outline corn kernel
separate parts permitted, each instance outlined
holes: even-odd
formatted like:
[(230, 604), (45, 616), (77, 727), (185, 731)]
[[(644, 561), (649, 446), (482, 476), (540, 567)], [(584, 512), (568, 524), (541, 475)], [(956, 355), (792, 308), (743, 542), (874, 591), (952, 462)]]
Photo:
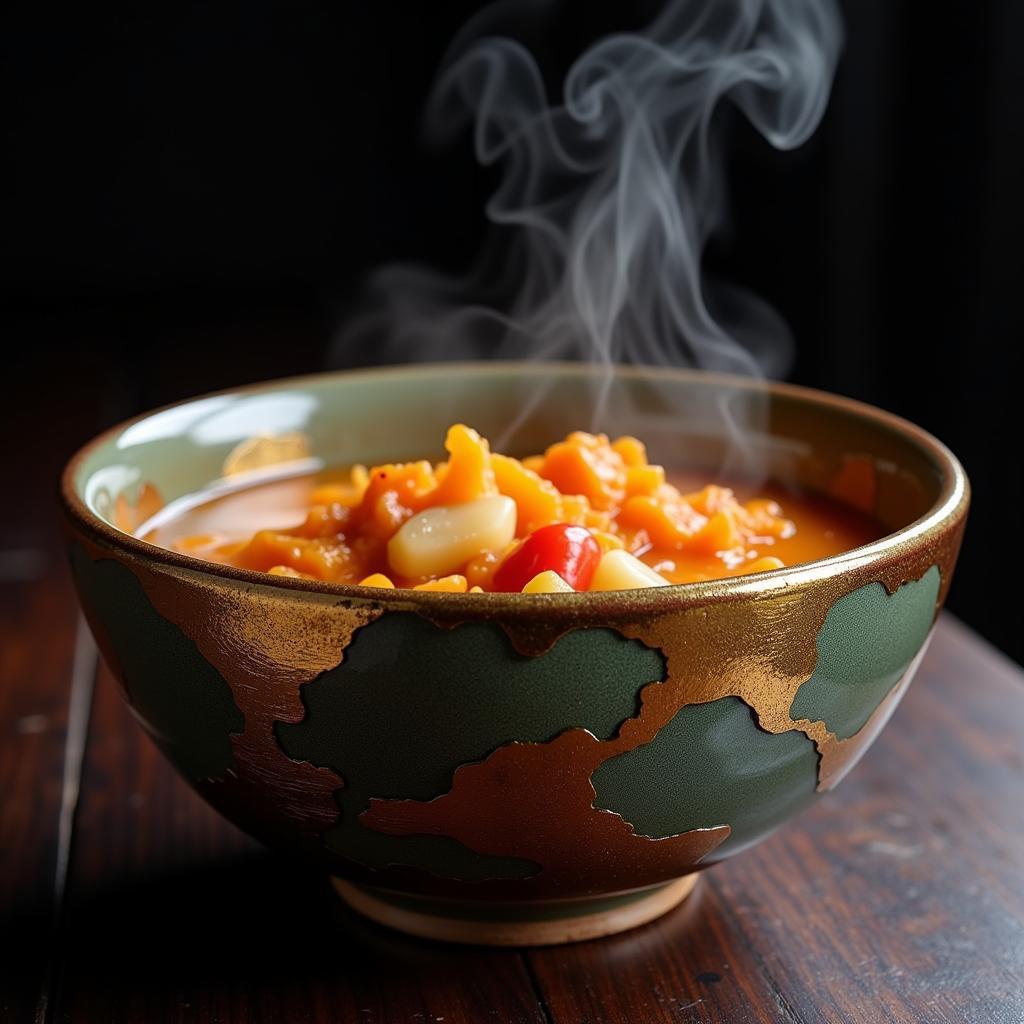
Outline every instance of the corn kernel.
[(414, 586), (413, 589), (418, 591), (464, 593), (468, 590), (466, 576), (455, 574), (446, 576)]
[(387, 589), (394, 589), (395, 585), (388, 576), (381, 573), (374, 573), (361, 580), (359, 585)]
[(548, 570), (535, 575), (523, 588), (521, 593), (564, 593), (575, 592), (573, 587), (566, 582), (562, 577), (552, 570)]

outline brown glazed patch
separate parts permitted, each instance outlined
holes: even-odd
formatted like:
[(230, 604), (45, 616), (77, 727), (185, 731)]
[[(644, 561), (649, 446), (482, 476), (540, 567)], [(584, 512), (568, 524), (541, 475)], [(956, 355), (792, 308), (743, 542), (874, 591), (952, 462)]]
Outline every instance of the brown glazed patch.
[(545, 743), (513, 743), (500, 748), (482, 762), (461, 766), (454, 774), (451, 791), (431, 801), (374, 799), (359, 819), (364, 825), (392, 835), (432, 834), (453, 837), (478, 853), (505, 856), (513, 849), (516, 856), (535, 860), (543, 866), (541, 874), (514, 884), (524, 898), (588, 895), (648, 886), (685, 875), (730, 835), (729, 825), (693, 830), (661, 840), (638, 836), (618, 814), (593, 807), (595, 793), (589, 778), (596, 767), (608, 757), (632, 748), (633, 743), (620, 737), (603, 743), (585, 729), (572, 729)]
[[(221, 782), (197, 783), (197, 787), (227, 815), (270, 842), (277, 833), (298, 834), (319, 853), (321, 834), (337, 820), (338, 808), (332, 794), (345, 783), (335, 772), (287, 758), (274, 736), (274, 722), (298, 722), (305, 714), (299, 686), (340, 663), (355, 631), (383, 613), (374, 606), (343, 607), (344, 602), (297, 598), (275, 591), (224, 585), (223, 581), (175, 569), (158, 568), (121, 556), (116, 559), (132, 571), (141, 583), (155, 609), (194, 641), (204, 658), (226, 679), (245, 720), (244, 732), (230, 736), (237, 770), (234, 778)], [(91, 542), (86, 545), (92, 559), (112, 557), (109, 551)], [(98, 638), (108, 660), (112, 653), (99, 632)]]
[(338, 807), (332, 795), (345, 781), (329, 769), (291, 760), (282, 750), (274, 733), (274, 722), (299, 722), (305, 715), (299, 686), (340, 664), (355, 631), (383, 613), (371, 607), (334, 607), (327, 615), (321, 602), (283, 599), (272, 591), (264, 593), (225, 587), (218, 582), (172, 573), (153, 573), (133, 566), (156, 610), (193, 639), (202, 654), (227, 680), (246, 721), (243, 733), (232, 737), (238, 776), (215, 797), (228, 815), (275, 830), (277, 816), (287, 819), (280, 824), (292, 830), (297, 827), (305, 839), (317, 841), (337, 819)]

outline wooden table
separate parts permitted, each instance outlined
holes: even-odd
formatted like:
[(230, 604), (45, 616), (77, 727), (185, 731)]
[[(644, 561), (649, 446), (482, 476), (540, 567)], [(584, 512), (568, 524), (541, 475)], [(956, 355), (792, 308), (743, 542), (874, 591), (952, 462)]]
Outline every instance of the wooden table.
[(48, 482), (3, 508), (0, 593), (0, 1021), (60, 1021), (308, 1021), (404, 1024), (746, 1022), (955, 1022), (1017, 1024), (1024, 1019), (1024, 673), (950, 616), (941, 622), (917, 680), (875, 747), (836, 792), (758, 847), (706, 873), (693, 899), (651, 926), (610, 939), (535, 951), (490, 951), (417, 942), (366, 923), (340, 905), (323, 879), (267, 852), (216, 815), (177, 777), (133, 721), (81, 624), (52, 524), (52, 480), (64, 451), (83, 436), (81, 409), (54, 424), (48, 459), (32, 468)]

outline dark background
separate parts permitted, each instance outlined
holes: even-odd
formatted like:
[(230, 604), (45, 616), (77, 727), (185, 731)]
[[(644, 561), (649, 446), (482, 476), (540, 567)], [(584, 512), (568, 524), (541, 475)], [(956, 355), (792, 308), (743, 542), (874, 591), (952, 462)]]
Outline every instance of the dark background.
[[(97, 429), (147, 407), (214, 388), (321, 367), (361, 274), (397, 256), (458, 268), (469, 264), (482, 235), (482, 206), (493, 180), (475, 166), (468, 142), (438, 154), (424, 150), (416, 133), (421, 104), (447, 43), (477, 3), (334, 2), (144, 5), (125, 12), (82, 4), (73, 13), (37, 3), (2, 15), (4, 186), (0, 194), (7, 471), (31, 457), (58, 465), (81, 436), (59, 428), (65, 413), (92, 401)], [(1024, 660), (1020, 601), (1008, 602), (1004, 577), (1021, 571), (1020, 339), (1024, 336), (1020, 251), (1024, 214), (1024, 6), (1016, 0), (955, 0), (939, 5), (852, 0), (846, 4), (847, 43), (829, 112), (816, 138), (799, 152), (780, 155), (737, 125), (730, 143), (735, 220), (713, 251), (716, 267), (768, 297), (794, 328), (799, 352), (791, 379), (871, 401), (918, 422), (948, 443), (964, 462), (973, 482), (975, 503), (949, 606), (1019, 660)], [(562, 2), (551, 39), (551, 68), (602, 31), (640, 25), (643, 5)], [(26, 534), (6, 542), (31, 547), (36, 538)], [(53, 529), (48, 513), (40, 513), (38, 531)], [(352, 362), (372, 362), (372, 353), (352, 352)]]

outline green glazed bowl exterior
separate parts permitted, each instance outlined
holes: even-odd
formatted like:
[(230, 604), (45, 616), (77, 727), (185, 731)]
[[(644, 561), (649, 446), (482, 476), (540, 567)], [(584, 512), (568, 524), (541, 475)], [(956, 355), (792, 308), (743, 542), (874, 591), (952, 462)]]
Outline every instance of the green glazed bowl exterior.
[[(402, 900), (539, 901), (609, 898), (675, 880), (753, 844), (837, 783), (872, 742), (909, 683), (948, 588), (967, 512), (968, 486), (960, 465), (940, 443), (905, 421), (851, 401), (797, 388), (660, 369), (619, 371), (610, 383), (585, 366), (467, 364), (334, 374), (277, 382), (180, 403), (109, 431), (81, 451), (66, 469), (62, 490), (74, 578), (90, 624), (139, 721), (185, 778), (231, 820), (266, 842), (319, 861), (333, 874)], [(852, 463), (867, 467), (869, 508), (891, 532), (875, 543), (830, 559), (741, 578), (621, 593), (568, 595), (450, 595), (313, 583), (216, 566), (150, 545), (123, 529), (139, 505), (175, 501), (218, 480), (231, 453), (253, 435), (299, 435), (326, 465), (433, 457), (450, 421), (464, 421), (523, 455), (589, 423), (596, 387), (614, 418), (598, 424), (610, 433), (637, 433), (664, 464), (712, 471), (730, 446), (733, 418), (714, 411), (749, 406), (757, 412), (746, 432), (746, 457), (772, 475), (837, 495)]]

